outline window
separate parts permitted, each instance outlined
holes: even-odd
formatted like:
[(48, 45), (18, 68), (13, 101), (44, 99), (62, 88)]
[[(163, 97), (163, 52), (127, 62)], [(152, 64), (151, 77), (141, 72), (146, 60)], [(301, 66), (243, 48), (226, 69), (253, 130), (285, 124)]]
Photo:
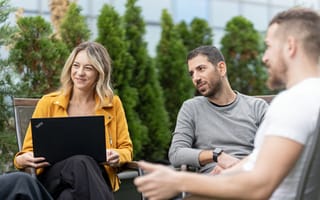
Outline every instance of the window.
[(189, 23), (196, 17), (208, 20), (209, 16), (208, 4), (210, 0), (175, 0), (173, 4), (173, 6), (174, 18), (175, 22), (180, 22), (183, 20)]

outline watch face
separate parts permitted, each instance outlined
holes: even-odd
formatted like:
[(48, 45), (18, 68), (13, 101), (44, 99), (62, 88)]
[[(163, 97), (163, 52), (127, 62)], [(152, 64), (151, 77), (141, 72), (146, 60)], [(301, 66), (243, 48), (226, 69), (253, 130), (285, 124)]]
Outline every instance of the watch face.
[(221, 154), (222, 150), (221, 148), (215, 148), (214, 151), (214, 153), (219, 154), (217, 155)]
[(213, 161), (216, 162), (217, 162), (218, 156), (224, 151), (220, 148), (215, 148), (213, 151)]

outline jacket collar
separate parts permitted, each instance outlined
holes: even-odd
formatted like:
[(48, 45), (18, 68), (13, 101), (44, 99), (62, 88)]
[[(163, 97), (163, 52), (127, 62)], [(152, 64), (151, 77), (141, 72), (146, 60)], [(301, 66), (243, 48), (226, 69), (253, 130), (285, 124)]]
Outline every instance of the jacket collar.
[[(108, 117), (104, 120), (108, 123), (113, 117), (105, 110), (108, 108), (112, 108), (113, 106), (112, 102), (109, 102), (108, 98), (105, 98), (102, 103), (101, 106), (94, 112), (98, 115), (104, 115)], [(56, 99), (54, 100), (53, 104), (60, 106), (65, 110), (67, 110), (67, 109), (69, 102), (70, 97), (70, 93), (66, 94), (62, 94), (58, 95)], [(96, 104), (100, 102), (99, 96), (97, 95), (95, 95), (95, 100)], [(106, 114), (107, 113), (109, 114)]]
[[(67, 109), (69, 102), (70, 97), (70, 93), (66, 94), (62, 94), (58, 95), (56, 99), (53, 103), (62, 107), (65, 109)], [(113, 106), (112, 102), (111, 101), (110, 103), (108, 98), (105, 98), (101, 104), (101, 106), (99, 106), (103, 109), (104, 108), (109, 108)], [(95, 95), (95, 101), (97, 105), (100, 101), (99, 96), (97, 95)]]

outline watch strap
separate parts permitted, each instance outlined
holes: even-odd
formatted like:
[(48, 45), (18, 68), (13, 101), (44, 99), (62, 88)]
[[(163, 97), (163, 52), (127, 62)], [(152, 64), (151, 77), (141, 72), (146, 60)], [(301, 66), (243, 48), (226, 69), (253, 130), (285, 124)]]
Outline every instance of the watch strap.
[(213, 160), (214, 162), (218, 162), (218, 156), (222, 154), (223, 150), (220, 148), (215, 148), (213, 151)]

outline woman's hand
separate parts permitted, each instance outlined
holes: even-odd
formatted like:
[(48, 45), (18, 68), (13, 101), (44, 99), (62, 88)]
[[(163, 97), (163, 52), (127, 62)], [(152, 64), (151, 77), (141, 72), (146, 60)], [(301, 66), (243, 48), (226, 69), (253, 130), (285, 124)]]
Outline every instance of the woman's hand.
[(106, 163), (111, 166), (115, 166), (119, 164), (120, 164), (120, 160), (119, 153), (114, 150), (111, 149), (107, 149), (106, 154), (107, 152), (107, 159)]
[(34, 156), (33, 152), (26, 152), (16, 157), (16, 163), (17, 163), (19, 168), (23, 168), (23, 169), (27, 167), (31, 167), (36, 169), (39, 168), (46, 167), (50, 165), (48, 162), (46, 162), (44, 157), (34, 157)]

